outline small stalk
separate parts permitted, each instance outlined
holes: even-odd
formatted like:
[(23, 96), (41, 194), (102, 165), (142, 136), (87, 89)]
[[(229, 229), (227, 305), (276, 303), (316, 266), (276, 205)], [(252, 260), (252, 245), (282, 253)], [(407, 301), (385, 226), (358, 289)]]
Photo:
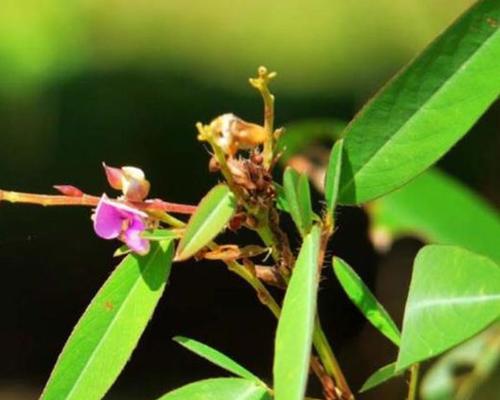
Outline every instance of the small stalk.
[(263, 153), (264, 161), (264, 166), (269, 170), (272, 164), (274, 156), (274, 104), (275, 98), (271, 93), (268, 85), (271, 79), (273, 79), (277, 74), (274, 72), (269, 73), (265, 67), (261, 66), (258, 70), (258, 78), (250, 78), (250, 84), (260, 92), (264, 103), (264, 128), (267, 133), (267, 139), (264, 143)]
[[(96, 207), (100, 201), (100, 197), (84, 194), (77, 196), (55, 195), (51, 195), (17, 192), (0, 190), (0, 201), (4, 201), (12, 203), (20, 203), (44, 206), (81, 206)], [(147, 200), (143, 202), (128, 202), (135, 208), (151, 213), (164, 211), (182, 214), (192, 214), (196, 211), (196, 206), (166, 202), (158, 198), (153, 200)]]
[(418, 389), (419, 377), (420, 364), (418, 363), (411, 366), (410, 371), (410, 378), (408, 396), (408, 400), (416, 400), (417, 398)]
[(344, 395), (345, 399), (355, 399), (347, 382), (340, 366), (330, 346), (322, 328), (318, 315), (316, 315), (315, 326), (313, 334), (313, 344), (328, 374), (333, 377), (337, 385)]

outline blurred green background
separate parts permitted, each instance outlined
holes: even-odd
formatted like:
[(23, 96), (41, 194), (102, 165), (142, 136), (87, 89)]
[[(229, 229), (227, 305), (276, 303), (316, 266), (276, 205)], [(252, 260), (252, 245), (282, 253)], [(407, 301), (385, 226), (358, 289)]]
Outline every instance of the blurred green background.
[[(405, 64), (470, 5), (472, 0), (276, 0), (272, 1), (118, 0), (0, 0), (0, 188), (48, 193), (52, 184), (73, 184), (91, 193), (109, 192), (99, 164), (104, 161), (111, 165), (135, 165), (144, 168), (153, 186), (152, 195), (179, 202), (196, 203), (218, 178), (207, 172), (208, 151), (196, 141), (195, 124), (229, 111), (249, 120), (261, 120), (261, 100), (247, 82), (261, 64), (279, 72), (273, 88), (277, 96), (277, 122), (281, 125), (306, 118), (337, 118), (349, 121), (362, 104), (396, 71)], [(87, 209), (49, 209), (1, 204), (0, 209), (0, 263), (3, 274), (0, 291), (3, 316), (0, 328), (0, 399), (36, 398), (73, 324), (116, 262), (110, 257), (116, 244), (94, 238)], [(204, 266), (185, 264), (175, 270), (165, 299), (126, 371), (108, 397), (116, 399), (149, 399), (182, 383), (221, 373), (170, 343), (170, 337), (179, 334), (195, 337), (227, 352), (262, 375), (270, 379), (274, 322), (245, 286), (214, 263)], [(336, 253), (343, 255), (375, 286), (379, 275), (387, 277), (394, 291), (385, 296), (390, 311), (400, 319), (413, 255), (420, 244), (412, 240), (396, 247), (389, 256), (378, 260), (366, 237), (366, 219), (360, 210), (344, 211), (345, 225), (338, 233)], [(366, 325), (346, 300), (338, 301), (339, 289), (325, 284), (322, 306), (332, 319), (343, 320), (342, 327), (332, 327), (338, 351), (356, 388), (374, 370), (394, 357), (394, 350)], [(498, 206), (498, 163), (495, 153), (500, 144), (498, 129), (500, 122), (498, 106), (493, 106), (472, 131), (441, 163), (445, 169), (471, 185)], [(404, 382), (398, 382), (387, 392), (375, 392), (361, 398), (403, 398)]]

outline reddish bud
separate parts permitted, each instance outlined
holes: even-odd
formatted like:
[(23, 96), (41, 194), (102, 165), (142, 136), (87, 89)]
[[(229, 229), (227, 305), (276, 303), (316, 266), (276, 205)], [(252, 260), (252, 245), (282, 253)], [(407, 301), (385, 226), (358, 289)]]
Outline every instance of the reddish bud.
[(70, 185), (54, 185), (53, 188), (54, 188), (58, 191), (64, 195), (72, 197), (81, 197), (85, 194), (82, 191), (74, 186)]
[(103, 166), (105, 171), (107, 180), (111, 187), (117, 190), (122, 190), (123, 182), (123, 178), (124, 174), (121, 169), (107, 166), (103, 161)]

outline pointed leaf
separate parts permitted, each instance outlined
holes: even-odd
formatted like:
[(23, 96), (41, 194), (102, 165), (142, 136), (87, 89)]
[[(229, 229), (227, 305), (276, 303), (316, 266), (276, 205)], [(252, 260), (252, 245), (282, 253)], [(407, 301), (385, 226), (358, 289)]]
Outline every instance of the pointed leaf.
[(337, 202), (339, 189), (341, 168), (342, 158), (343, 140), (341, 139), (335, 143), (331, 151), (328, 165), (325, 178), (325, 183), (324, 188), (327, 207), (327, 212), (331, 214), (333, 213)]
[(458, 247), (441, 245), (429, 245), (420, 250), (414, 262), (414, 269), (405, 311), (401, 341), (396, 370), (401, 370), (411, 365), (439, 354), (478, 333), (500, 317), (500, 267), (487, 258)]
[(395, 369), (396, 365), (396, 362), (393, 362), (379, 369), (368, 378), (359, 391), (361, 393), (369, 390), (395, 377), (401, 376), (403, 372), (396, 373)]
[(216, 186), (202, 199), (195, 212), (191, 217), (189, 221), (184, 234), (178, 245), (176, 259), (181, 260), (187, 259), (203, 248), (223, 230), (231, 218), (236, 208), (236, 203), (234, 195), (226, 185), (221, 184)]
[(177, 336), (172, 339), (189, 350), (218, 366), (232, 373), (241, 377), (265, 386), (265, 385), (259, 378), (227, 356), (209, 346), (190, 338), (179, 336)]
[(297, 173), (293, 168), (286, 168), (284, 175), (284, 189), (291, 215), (299, 231), (303, 237), (309, 232), (312, 226), (313, 218), (313, 213), (311, 204), (311, 200), (309, 182), (306, 175)]
[(340, 193), (340, 202), (344, 204), (359, 204), (383, 195), (401, 186), (425, 170), (447, 152), (469, 129), (500, 93), (500, 2), (496, 0), (484, 0), (477, 3), (440, 36), (385, 87), (361, 111), (346, 129)]
[(152, 244), (149, 254), (145, 256), (129, 255), (121, 262), (96, 295), (74, 329), (59, 358), (41, 397), (45, 400), (78, 400), (97, 400), (102, 398), (116, 379), (130, 357), (154, 311), (156, 305), (162, 294), (170, 272), (173, 253), (173, 243), (168, 241)]
[(476, 194), (456, 180), (444, 173), (436, 169), (430, 169), (407, 185), (392, 193), (377, 200), (368, 207), (373, 223), (373, 236), (377, 238), (389, 235), (396, 238), (405, 235), (415, 235), (426, 241), (433, 243), (456, 245), (491, 258), (495, 262), (500, 263), (500, 216), (498, 212)]
[(282, 312), (277, 329), (275, 347), (275, 355), (273, 371), (274, 375), (275, 400), (300, 400), (304, 398), (309, 370), (309, 364), (316, 306), (319, 274), (318, 270), (320, 237), (320, 229), (315, 225), (309, 234), (305, 237), (292, 274), (284, 299)]
[(344, 261), (338, 257), (334, 257), (333, 262), (334, 272), (346, 293), (351, 300), (370, 322), (377, 329), (397, 346), (399, 346), (400, 340), (400, 332), (396, 325), (383, 306), (378, 301), (354, 270)]
[(157, 400), (272, 400), (266, 389), (252, 381), (238, 378), (215, 378), (200, 381), (189, 384), (166, 394)]

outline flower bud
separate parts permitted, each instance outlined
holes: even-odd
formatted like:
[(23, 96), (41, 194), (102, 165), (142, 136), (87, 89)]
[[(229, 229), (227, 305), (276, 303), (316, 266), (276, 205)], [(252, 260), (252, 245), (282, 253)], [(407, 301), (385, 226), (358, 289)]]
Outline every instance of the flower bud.
[(127, 166), (120, 168), (110, 167), (103, 163), (108, 182), (112, 188), (123, 191), (122, 192), (127, 200), (139, 202), (144, 200), (148, 196), (150, 188), (150, 183), (145, 178), (144, 172), (140, 169), (135, 167)]

